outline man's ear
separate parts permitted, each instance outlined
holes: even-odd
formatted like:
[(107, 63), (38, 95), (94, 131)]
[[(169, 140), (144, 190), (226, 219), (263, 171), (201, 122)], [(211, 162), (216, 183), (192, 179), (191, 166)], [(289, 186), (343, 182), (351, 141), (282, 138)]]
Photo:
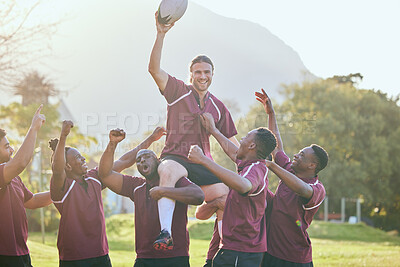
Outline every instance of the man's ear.
[(253, 150), (257, 148), (256, 147), (257, 145), (253, 142), (249, 144), (248, 148), (249, 150)]
[(71, 164), (70, 166), (67, 162), (65, 167), (66, 171), (71, 171), (72, 169)]
[(315, 170), (317, 167), (317, 163), (313, 162), (310, 162), (308, 166), (309, 169), (311, 169)]

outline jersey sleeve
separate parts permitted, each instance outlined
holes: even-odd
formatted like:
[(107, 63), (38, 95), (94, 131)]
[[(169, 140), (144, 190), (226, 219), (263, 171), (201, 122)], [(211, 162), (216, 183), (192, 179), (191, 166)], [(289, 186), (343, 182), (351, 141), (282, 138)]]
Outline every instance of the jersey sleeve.
[(190, 91), (188, 87), (183, 81), (176, 79), (176, 78), (169, 75), (168, 80), (166, 87), (162, 93), (164, 96), (168, 104), (172, 104), (173, 103), (183, 96), (190, 93)]
[(223, 105), (222, 114), (221, 113), (221, 118), (216, 125), (216, 126), (218, 129), (225, 137), (230, 138), (236, 135), (237, 134), (237, 130), (235, 126), (234, 122), (228, 109)]
[(21, 187), (24, 193), (24, 203), (28, 201), (33, 197), (33, 193), (26, 187), (19, 176), (16, 177), (21, 185)]
[(100, 182), (101, 186), (101, 190), (104, 190), (106, 187), (101, 181), (99, 177), (98, 176), (98, 167), (96, 167), (88, 171), (86, 175), (84, 176), (88, 178), (88, 177), (93, 178)]
[(324, 187), (320, 181), (315, 182), (317, 183), (311, 184), (310, 185), (312, 186), (313, 190), (313, 194), (311, 198), (307, 203), (303, 204), (303, 209), (307, 211), (310, 210), (312, 210), (320, 206), (321, 205), (325, 198), (326, 192)]
[(188, 178), (184, 177), (180, 178), (182, 179), (179, 179), (175, 185), (176, 188), (185, 187), (193, 184)]
[(120, 193), (120, 195), (131, 198), (133, 201), (134, 199), (134, 190), (139, 187), (141, 186), (145, 186), (145, 179), (137, 177), (127, 175), (123, 175), (123, 182), (122, 189)]
[(275, 156), (275, 160), (276, 164), (290, 172), (292, 172), (291, 165), (291, 161), (287, 155), (286, 155), (284, 151), (278, 151)]
[(267, 187), (267, 178), (268, 170), (264, 164), (260, 165), (261, 163), (258, 164), (249, 166), (246, 171), (244, 168), (244, 172), (243, 177), (247, 179), (251, 182), (252, 186), (251, 190), (245, 194), (249, 196), (253, 196), (257, 195)]

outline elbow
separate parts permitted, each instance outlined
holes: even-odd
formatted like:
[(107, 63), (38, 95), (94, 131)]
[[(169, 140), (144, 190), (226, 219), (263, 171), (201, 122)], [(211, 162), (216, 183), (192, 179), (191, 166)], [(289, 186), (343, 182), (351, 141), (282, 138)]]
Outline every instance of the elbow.
[(197, 191), (193, 196), (193, 202), (190, 204), (195, 205), (200, 205), (204, 202), (205, 196), (202, 190), (199, 191), (201, 192)]

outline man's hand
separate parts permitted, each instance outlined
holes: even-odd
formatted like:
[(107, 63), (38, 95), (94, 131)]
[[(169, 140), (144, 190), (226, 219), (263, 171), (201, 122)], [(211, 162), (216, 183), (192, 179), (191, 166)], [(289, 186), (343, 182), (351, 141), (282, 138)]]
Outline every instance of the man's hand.
[(261, 89), (262, 92), (255, 92), (256, 100), (257, 100), (262, 103), (267, 114), (271, 114), (274, 113), (274, 110), (270, 99), (264, 90), (265, 89)]
[(164, 35), (173, 27), (175, 23), (169, 24), (163, 24), (159, 23), (158, 18), (158, 10), (155, 14), (156, 25), (157, 31), (158, 34), (162, 34)]
[(163, 188), (158, 186), (156, 186), (152, 188), (149, 191), (150, 197), (152, 198), (156, 201), (157, 201), (162, 198), (164, 197), (163, 192)]
[(204, 113), (200, 115), (200, 119), (203, 126), (207, 131), (208, 132), (211, 134), (215, 133), (217, 129), (215, 125), (215, 122), (213, 116), (209, 113)]
[(116, 143), (118, 143), (125, 139), (126, 135), (125, 131), (122, 129), (116, 128), (118, 129), (115, 129), (111, 130), (109, 134), (109, 138), (110, 142), (118, 144)]
[(42, 107), (43, 109), (43, 104), (41, 104), (36, 111), (33, 117), (31, 125), (31, 128), (37, 131), (38, 131), (45, 122), (45, 116), (42, 114), (40, 114)]
[(156, 127), (156, 128), (151, 135), (152, 136), (150, 136), (153, 142), (157, 141), (163, 136), (167, 134), (167, 132), (165, 128), (163, 127)]
[(61, 135), (65, 137), (69, 135), (71, 128), (75, 127), (74, 126), (73, 122), (69, 120), (64, 120), (62, 124)]
[(194, 163), (201, 164), (206, 157), (203, 152), (201, 148), (197, 145), (192, 145), (189, 152), (188, 157), (188, 159)]

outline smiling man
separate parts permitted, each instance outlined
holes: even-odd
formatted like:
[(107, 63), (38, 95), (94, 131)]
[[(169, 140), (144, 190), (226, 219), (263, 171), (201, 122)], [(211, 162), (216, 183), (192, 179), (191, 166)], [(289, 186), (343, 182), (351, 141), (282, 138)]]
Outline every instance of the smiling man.
[(42, 125), (45, 121), (44, 115), (40, 114), (42, 106), (40, 106), (33, 117), (31, 125), (22, 145), (13, 158), (12, 157), (14, 150), (10, 145), (4, 130), (0, 128), (0, 266), (5, 267), (31, 267), (31, 260), (26, 242), (28, 235), (28, 225), (25, 208), (33, 209), (51, 205), (50, 192), (45, 192), (33, 194), (27, 189), (18, 175), (24, 170), (31, 160), (35, 146), (37, 134)]
[(272, 153), (275, 162), (269, 161), (266, 162), (267, 167), (281, 179), (275, 193), (270, 192), (272, 197), (272, 208), (269, 212), (268, 217), (268, 228), (267, 241), (268, 249), (264, 256), (262, 267), (313, 267), (311, 242), (307, 232), (309, 226), (320, 205), (321, 205), (325, 197), (325, 190), (323, 184), (319, 181), (318, 172), (325, 168), (328, 162), (328, 153), (321, 147), (314, 144), (304, 148), (297, 153), (291, 161), (285, 153), (283, 149), (283, 145), (277, 123), (274, 109), (268, 96), (263, 89), (262, 92), (256, 92), (256, 99), (263, 104), (265, 110), (269, 118), (269, 128), (275, 135), (277, 139), (277, 147)]
[[(203, 166), (194, 163), (187, 159), (187, 155), (192, 145), (198, 145), (204, 152), (207, 157), (211, 159), (209, 138), (210, 134), (201, 126), (200, 115), (207, 112), (211, 114), (219, 131), (227, 138), (238, 145), (237, 141), (234, 137), (237, 133), (233, 120), (228, 110), (221, 101), (209, 92), (214, 72), (214, 66), (210, 58), (204, 55), (196, 56), (190, 64), (190, 84), (188, 85), (165, 72), (160, 66), (162, 48), (165, 36), (174, 24), (164, 25), (159, 23), (156, 16), (157, 35), (150, 58), (149, 71), (168, 104), (167, 113), (167, 130), (166, 143), (161, 155), (161, 163), (157, 169), (160, 176), (160, 185), (166, 187), (173, 187), (181, 177), (187, 177), (193, 182), (201, 187), (204, 192), (206, 203), (198, 208), (195, 216), (199, 219), (208, 219), (215, 211), (217, 216), (220, 234), (223, 214), (223, 205), (229, 190), (217, 177)], [(161, 233), (154, 243), (156, 249), (168, 249), (173, 245), (171, 228), (172, 216), (175, 205), (174, 201), (168, 198), (162, 198), (158, 201), (161, 229)], [(218, 207), (205, 204), (219, 199), (222, 206)]]
[[(146, 178), (123, 175), (112, 170), (114, 154), (117, 146), (125, 137), (125, 131), (117, 129), (111, 131), (109, 136), (110, 140), (108, 145), (100, 160), (99, 169), (99, 175), (102, 183), (118, 194), (128, 197), (134, 202), (135, 208), (135, 242), (137, 258), (134, 265), (136, 267), (162, 267), (189, 266), (189, 234), (187, 228), (187, 212), (188, 204), (193, 205), (198, 205), (202, 203), (204, 199), (204, 195), (201, 189), (184, 177), (178, 180), (174, 187), (161, 187), (159, 176), (157, 171), (160, 161), (152, 150), (135, 148), (135, 159), (138, 171)], [(171, 247), (168, 251), (163, 251), (155, 250), (153, 246), (153, 240), (158, 236), (160, 227), (158, 216), (158, 209), (157, 200), (163, 197), (167, 197), (176, 201), (176, 207), (173, 214), (172, 228), (174, 232), (175, 242), (175, 246)]]

